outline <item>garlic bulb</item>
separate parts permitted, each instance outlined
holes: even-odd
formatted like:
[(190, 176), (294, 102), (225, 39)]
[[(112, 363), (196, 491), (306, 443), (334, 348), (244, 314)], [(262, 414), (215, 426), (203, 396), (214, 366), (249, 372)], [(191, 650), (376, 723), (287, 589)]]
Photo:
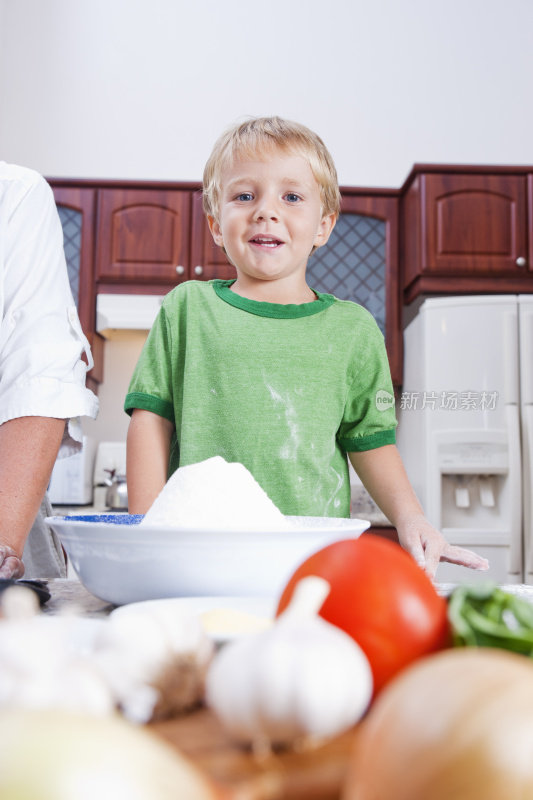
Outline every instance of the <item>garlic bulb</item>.
[(95, 640), (94, 657), (95, 661), (111, 686), (120, 708), (125, 716), (134, 722), (145, 722), (181, 713), (199, 703), (203, 699), (205, 672), (213, 654), (214, 646), (204, 630), (197, 616), (177, 614), (174, 608), (164, 605), (155, 605), (149, 610), (141, 610), (111, 615)]
[(142, 723), (183, 712), (203, 700), (205, 671), (215, 649), (197, 617), (177, 614), (172, 608), (162, 607), (100, 619), (85, 619), (72, 614), (53, 616), (42, 615), (29, 596), (33, 594), (27, 588), (11, 587), (3, 593), (0, 627), (0, 709), (59, 709), (92, 714), (112, 714), (117, 708), (132, 721)]
[(0, 709), (62, 709), (83, 713), (105, 715), (114, 712), (115, 704), (110, 688), (98, 670), (76, 646), (76, 638), (83, 622), (86, 630), (93, 623), (98, 624), (97, 620), (84, 620), (71, 616), (46, 616), (38, 613), (33, 593), (25, 587), (11, 587), (5, 591), (2, 604), (3, 618), (0, 624)]
[(288, 745), (302, 738), (328, 738), (339, 734), (357, 722), (368, 706), (372, 693), (372, 675), (366, 656), (356, 643), (344, 632), (316, 616), (329, 590), (329, 584), (321, 578), (307, 577), (298, 584), (291, 604), (268, 631), (242, 638), (222, 648), (212, 661), (206, 678), (206, 700), (232, 737), (238, 741), (258, 747), (269, 745)]

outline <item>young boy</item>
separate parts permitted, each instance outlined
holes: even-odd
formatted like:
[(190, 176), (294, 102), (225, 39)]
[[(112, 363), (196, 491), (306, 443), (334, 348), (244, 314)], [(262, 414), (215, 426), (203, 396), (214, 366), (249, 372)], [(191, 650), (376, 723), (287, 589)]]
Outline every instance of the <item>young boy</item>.
[(132, 415), (127, 442), (128, 493), (131, 513), (146, 513), (174, 469), (218, 455), (245, 465), (281, 511), (289, 515), (348, 517), (350, 510), (350, 489), (347, 456), (369, 492), (397, 530), (401, 545), (433, 576), (440, 558), (482, 570), (488, 563), (472, 552), (452, 546), (427, 522), (407, 478), (395, 444), (393, 391), (383, 338), (372, 316), (357, 304), (313, 291), (306, 282), (306, 265), (311, 252), (326, 243), (339, 214), (340, 199), (335, 165), (321, 139), (304, 126), (275, 117), (252, 119), (229, 130), (217, 141), (204, 171), (204, 207), (212, 235), (236, 269), (236, 281), (186, 281), (167, 295), (136, 367), (125, 402), (125, 410)]

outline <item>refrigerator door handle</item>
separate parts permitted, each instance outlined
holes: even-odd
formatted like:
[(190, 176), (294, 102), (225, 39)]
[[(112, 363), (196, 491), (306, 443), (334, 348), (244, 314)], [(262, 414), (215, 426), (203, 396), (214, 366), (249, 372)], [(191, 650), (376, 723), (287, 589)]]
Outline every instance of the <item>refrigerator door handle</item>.
[(522, 407), (522, 441), (523, 445), (522, 454), (523, 482), (524, 545), (526, 556), (526, 573), (525, 577), (526, 583), (530, 581), (533, 571), (533, 506), (531, 496), (533, 473), (533, 405), (529, 404)]
[(516, 354), (518, 350), (519, 342), (519, 333), (516, 308), (514, 311), (505, 313), (503, 319), (503, 328), (504, 348), (506, 356), (503, 361), (503, 402), (507, 404), (518, 404), (519, 398), (519, 364)]
[(533, 303), (530, 298), (526, 303), (521, 296), (521, 302), (519, 307), (520, 333), (519, 345), (520, 353), (520, 390), (521, 394), (520, 401), (524, 411), (526, 407), (533, 403)]
[(523, 564), (522, 539), (522, 518), (521, 453), (520, 432), (519, 409), (517, 405), (507, 405), (505, 410), (507, 419), (507, 428), (509, 436), (509, 468), (511, 521), (510, 538), (509, 569), (512, 574), (522, 574)]

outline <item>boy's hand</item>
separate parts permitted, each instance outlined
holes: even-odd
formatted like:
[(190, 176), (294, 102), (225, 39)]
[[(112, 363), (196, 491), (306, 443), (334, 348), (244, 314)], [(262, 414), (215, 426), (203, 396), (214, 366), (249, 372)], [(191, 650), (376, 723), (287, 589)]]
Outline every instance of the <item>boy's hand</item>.
[(489, 569), (489, 563), (486, 559), (467, 549), (449, 544), (439, 531), (434, 528), (423, 515), (416, 515), (397, 528), (400, 544), (412, 555), (415, 560), (425, 571), (429, 577), (434, 578), (439, 562), (444, 561), (461, 565), (476, 570), (485, 570)]

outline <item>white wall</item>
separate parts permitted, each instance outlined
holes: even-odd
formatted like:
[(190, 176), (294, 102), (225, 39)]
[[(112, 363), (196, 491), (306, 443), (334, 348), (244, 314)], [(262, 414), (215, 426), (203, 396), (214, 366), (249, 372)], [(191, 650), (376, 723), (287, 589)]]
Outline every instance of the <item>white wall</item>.
[(103, 381), (99, 388), (98, 394), (100, 409), (96, 421), (84, 417), (82, 421), (84, 433), (92, 437), (97, 441), (125, 441), (129, 423), (129, 417), (123, 410), (124, 401), (132, 374), (147, 336), (146, 332), (134, 331), (122, 332), (117, 330), (112, 338), (104, 343), (104, 370)]
[(34, 167), (47, 175), (199, 180), (213, 140), (224, 127), (247, 115), (277, 113), (307, 123), (323, 136), (337, 163), (341, 183), (362, 186), (400, 186), (414, 162), (533, 163), (533, 105), (531, 101), (533, 2), (529, 0), (278, 0), (255, 4), (247, 0), (0, 0), (0, 157)]

